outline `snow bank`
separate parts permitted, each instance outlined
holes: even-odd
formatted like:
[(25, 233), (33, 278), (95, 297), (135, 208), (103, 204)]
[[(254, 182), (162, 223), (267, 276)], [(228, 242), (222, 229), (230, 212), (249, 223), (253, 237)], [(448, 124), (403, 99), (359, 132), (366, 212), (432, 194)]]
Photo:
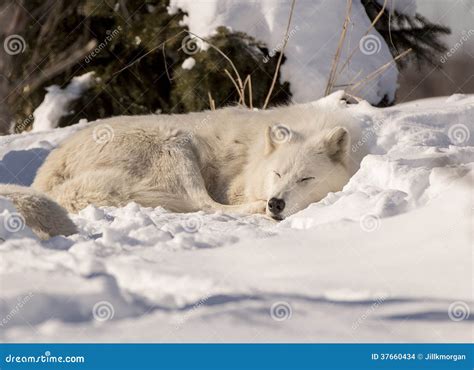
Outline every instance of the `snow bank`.
[(57, 127), (59, 122), (60, 118), (70, 113), (69, 108), (69, 104), (80, 97), (84, 92), (92, 86), (94, 80), (93, 78), (94, 72), (90, 72), (77, 77), (74, 77), (68, 85), (63, 89), (57, 85), (53, 85), (46, 88), (47, 92), (42, 103), (33, 111), (34, 120), (32, 132), (46, 131)]
[[(290, 82), (294, 101), (298, 103), (312, 101), (323, 96), (345, 17), (346, 11), (346, 1), (307, 0), (296, 2), (292, 24), (290, 28), (288, 43), (285, 52), (286, 60), (281, 69), (281, 80)], [(190, 31), (202, 37), (212, 35), (218, 26), (226, 26), (235, 31), (243, 31), (268, 45), (271, 54), (262, 58), (274, 57), (275, 53), (282, 49), (290, 10), (291, 0), (274, 1), (270, 0), (254, 2), (247, 1), (217, 0), (200, 2), (191, 0), (171, 0), (169, 9), (172, 14), (179, 8), (189, 13), (184, 20)], [(373, 27), (367, 35), (371, 23), (360, 1), (356, 0), (352, 3), (351, 20), (341, 56), (340, 68), (354, 49), (353, 58), (339, 74), (335, 85), (341, 86), (360, 80), (383, 65), (393, 60), (385, 41)], [(386, 96), (389, 101), (393, 101), (397, 84), (398, 71), (393, 65), (356, 93), (375, 105)], [(389, 4), (401, 6), (394, 0)]]
[[(242, 217), (220, 213), (175, 214), (160, 208), (144, 208), (132, 203), (122, 208), (90, 206), (72, 217), (80, 232), (70, 237), (57, 237), (45, 242), (38, 241), (27, 228), (0, 243), (0, 300), (0, 341), (120, 341), (155, 342), (226, 341), (369, 342), (398, 341), (421, 342), (470, 342), (473, 309), (472, 272), (471, 208), (472, 190), (474, 96), (455, 95), (449, 98), (429, 99), (383, 109), (372, 108), (366, 103), (344, 107), (361, 124), (360, 142), (352, 142), (352, 150), (357, 151), (363, 146), (370, 151), (360, 169), (343, 190), (278, 224), (259, 216)], [(23, 154), (39, 148), (48, 151), (78, 127), (0, 138), (0, 170), (11, 172), (10, 178), (19, 178), (30, 157)], [(9, 202), (0, 198), (0, 226), (15, 210)]]

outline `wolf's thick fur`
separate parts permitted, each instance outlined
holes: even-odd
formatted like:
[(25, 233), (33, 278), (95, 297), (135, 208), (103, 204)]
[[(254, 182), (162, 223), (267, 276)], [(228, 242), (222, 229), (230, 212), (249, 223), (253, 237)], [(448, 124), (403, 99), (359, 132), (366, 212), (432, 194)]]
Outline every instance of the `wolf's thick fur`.
[[(288, 206), (277, 218), (283, 218), (324, 197), (328, 192), (340, 190), (352, 173), (347, 158), (349, 136), (346, 130), (338, 126), (347, 124), (347, 117), (309, 105), (293, 106), (258, 112), (235, 108), (226, 108), (215, 111), (176, 115), (122, 116), (99, 121), (75, 134), (50, 154), (38, 172), (32, 187), (49, 195), (69, 211), (76, 212), (90, 204), (101, 206), (122, 206), (133, 201), (145, 206), (155, 207), (162, 206), (172, 211), (187, 212), (202, 210), (214, 211), (218, 210), (242, 213), (266, 213), (273, 215), (268, 206), (269, 198), (284, 199)], [(282, 126), (284, 132), (277, 132)], [(288, 137), (277, 138), (282, 134)]]
[(348, 155), (351, 128), (350, 117), (340, 110), (328, 109), (315, 103), (271, 109), (267, 111), (253, 111), (236, 108), (224, 108), (216, 111), (174, 115), (121, 116), (98, 121), (71, 136), (59, 147), (52, 151), (38, 172), (32, 187), (38, 192), (18, 187), (0, 187), (0, 194), (11, 198), (30, 226), (43, 237), (61, 234), (68, 235), (76, 230), (64, 210), (39, 192), (45, 193), (70, 212), (76, 212), (91, 204), (98, 206), (122, 206), (133, 201), (144, 206), (156, 207), (161, 206), (175, 212), (190, 212), (200, 210), (245, 213), (264, 213), (276, 219), (282, 219), (325, 197), (328, 192), (341, 190), (358, 166)]
[(0, 194), (10, 200), (14, 205), (18, 211), (24, 218), (27, 225), (42, 239), (47, 239), (54, 236), (61, 235), (70, 235), (77, 232), (74, 223), (70, 220), (66, 211), (54, 201), (45, 195), (39, 193), (30, 188), (14, 185), (0, 185)]

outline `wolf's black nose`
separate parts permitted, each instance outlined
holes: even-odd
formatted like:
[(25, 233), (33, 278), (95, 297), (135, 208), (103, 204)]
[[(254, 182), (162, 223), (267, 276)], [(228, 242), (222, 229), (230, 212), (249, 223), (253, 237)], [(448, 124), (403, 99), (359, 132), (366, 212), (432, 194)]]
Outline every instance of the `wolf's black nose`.
[(283, 199), (271, 198), (268, 202), (268, 207), (270, 212), (274, 214), (278, 214), (282, 212), (284, 210), (285, 206), (285, 202)]

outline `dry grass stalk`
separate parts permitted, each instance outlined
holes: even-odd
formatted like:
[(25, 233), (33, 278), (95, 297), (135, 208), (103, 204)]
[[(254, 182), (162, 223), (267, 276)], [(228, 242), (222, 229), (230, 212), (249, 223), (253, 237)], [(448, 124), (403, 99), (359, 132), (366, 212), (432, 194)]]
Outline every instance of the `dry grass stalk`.
[[(383, 14), (385, 10), (386, 6), (388, 0), (384, 0), (384, 2), (382, 8), (375, 18), (374, 19), (369, 27), (364, 34), (363, 37), (367, 36), (372, 28), (373, 28)], [(349, 55), (337, 73), (336, 79), (348, 65), (350, 62), (353, 56), (359, 47), (360, 46), (355, 46), (357, 47), (354, 47)]]
[[(235, 74), (235, 80), (237, 83), (238, 87), (237, 87), (239, 94), (240, 98), (243, 102), (244, 106), (245, 104), (244, 93), (243, 83), (239, 73), (236, 67), (230, 58), (217, 47), (209, 42), (209, 41), (189, 31), (184, 31), (194, 36), (205, 42), (227, 60), (231, 66)], [(229, 72), (227, 70), (227, 75), (231, 76)]]
[(244, 91), (248, 84), (249, 102), (248, 108), (253, 109), (253, 93), (252, 88), (251, 75), (247, 75), (246, 79), (244, 81)]
[(238, 94), (239, 94), (239, 104), (243, 104), (245, 107), (245, 93), (242, 86), (242, 88), (241, 89), (238, 85), (238, 83), (227, 69), (224, 69), (224, 71), (231, 81), (236, 89)]
[(346, 92), (344, 92), (345, 96), (346, 96), (352, 99), (357, 103), (359, 103), (364, 100), (360, 97)]
[(164, 49), (166, 42), (170, 41), (177, 37), (183, 33), (189, 34), (205, 42), (227, 60), (231, 66), (235, 74), (235, 77), (231, 75), (229, 71), (226, 68), (224, 71), (231, 80), (235, 87), (239, 95), (239, 104), (245, 104), (245, 99), (243, 83), (239, 73), (237, 69), (231, 59), (217, 47), (204, 38), (192, 32), (185, 30), (179, 32), (175, 35), (167, 39), (161, 43), (157, 46), (151, 49), (146, 53), (125, 66), (114, 74), (114, 76), (122, 72), (141, 60), (158, 49), (158, 48), (162, 48), (163, 56), (165, 60), (165, 67), (167, 75), (170, 81), (172, 80), (167, 67), (165, 52), (165, 49)]
[(208, 95), (210, 107), (211, 110), (214, 111), (216, 110), (215, 103), (214, 99), (213, 99), (211, 94), (209, 90), (208, 93)]
[(382, 73), (391, 65), (401, 58), (405, 56), (411, 52), (413, 48), (409, 48), (400, 54), (392, 60), (383, 65), (373, 72), (368, 75), (367, 76), (350, 87), (350, 90), (354, 92), (357, 91), (368, 82)]
[(293, 0), (291, 6), (288, 22), (285, 34), (284, 43), (282, 49), (280, 50), (280, 54), (278, 59), (277, 64), (271, 85), (263, 106), (262, 109), (266, 109), (267, 107), (272, 93), (277, 79), (280, 68), (281, 63), (286, 46), (288, 42), (289, 36), (289, 32), (292, 18), (296, 1), (297, 0)]
[(339, 40), (335, 55), (333, 59), (329, 76), (324, 95), (325, 96), (329, 95), (333, 88), (334, 83), (335, 83), (337, 67), (339, 62), (340, 56), (344, 42), (347, 32), (347, 28), (350, 21), (350, 17), (352, 6), (352, 0), (348, 0), (347, 4), (346, 13), (341, 34)]

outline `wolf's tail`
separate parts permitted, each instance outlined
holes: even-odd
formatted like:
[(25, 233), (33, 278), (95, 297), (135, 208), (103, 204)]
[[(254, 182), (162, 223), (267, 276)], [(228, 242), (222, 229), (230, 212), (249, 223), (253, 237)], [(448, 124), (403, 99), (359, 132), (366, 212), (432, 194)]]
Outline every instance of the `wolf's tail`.
[(0, 185), (0, 197), (4, 197), (10, 200), (24, 219), (26, 224), (42, 239), (47, 239), (54, 236), (61, 235), (66, 236), (77, 233), (76, 227), (69, 217), (67, 211), (57, 203), (47, 196), (30, 188), (14, 185)]

